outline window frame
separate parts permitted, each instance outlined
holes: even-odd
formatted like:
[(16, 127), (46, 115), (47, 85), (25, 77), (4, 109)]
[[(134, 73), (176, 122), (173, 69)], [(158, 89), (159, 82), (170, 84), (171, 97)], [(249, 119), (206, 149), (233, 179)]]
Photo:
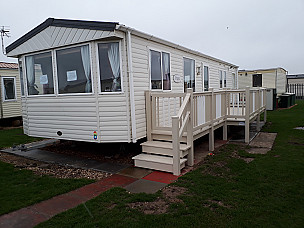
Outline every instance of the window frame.
[[(149, 59), (148, 57), (149, 65), (149, 90), (152, 91), (157, 91), (168, 92), (172, 91), (172, 82), (171, 65), (171, 53), (169, 51), (165, 51), (152, 47), (148, 47), (148, 53)], [(151, 73), (152, 68), (151, 65), (151, 51), (155, 51), (160, 53), (161, 59), (160, 64), (161, 62), (161, 70), (162, 88), (160, 89), (152, 89), (151, 76), (152, 76)], [(164, 90), (163, 87), (163, 67), (162, 54), (164, 53), (169, 54), (169, 58), (170, 76), (170, 90)]]
[[(201, 64), (201, 69), (202, 85), (202, 91), (205, 92), (209, 91), (210, 85), (210, 69), (209, 64), (207, 64), (203, 62)], [(208, 87), (206, 91), (205, 89), (204, 81), (205, 77), (205, 73), (204, 68), (207, 67), (208, 69)]]
[[(26, 95), (21, 97), (25, 97), (45, 97), (49, 97), (56, 96), (55, 77), (54, 63), (57, 63), (54, 60), (53, 51), (55, 51), (51, 49), (49, 50), (45, 50), (37, 52), (32, 53), (27, 55), (24, 55), (22, 59), (23, 74), (24, 88), (24, 93)], [(27, 79), (26, 59), (26, 57), (41, 54), (45, 53), (47, 52), (51, 52), (52, 68), (53, 77), (53, 81), (54, 93), (52, 94), (46, 94), (30, 95), (28, 94)], [(20, 83), (21, 85), (21, 80)]]
[[(25, 58), (22, 57), (18, 58), (18, 70), (19, 76), (20, 86), (20, 90), (21, 98), (22, 98), (26, 97), (27, 91), (25, 87), (25, 73), (26, 69), (24, 67), (24, 59)], [(23, 79), (22, 82), (23, 80), (23, 85), (21, 82), (21, 74)], [(20, 70), (20, 66), (22, 69), (22, 75), (20, 71)], [(25, 94), (22, 94), (22, 86), (23, 88), (23, 93)]]
[[(16, 82), (16, 77), (10, 76), (1, 76), (1, 82), (2, 86), (1, 84), (2, 94), (2, 102), (15, 102), (19, 99), (17, 99)], [(4, 88), (4, 80), (7, 79), (13, 79), (14, 81), (14, 97), (16, 98), (12, 99), (5, 99)]]
[(186, 59), (193, 60), (194, 62), (194, 88), (192, 88), (194, 93), (196, 90), (197, 83), (196, 82), (196, 60), (194, 58), (186, 57), (188, 56), (183, 56), (182, 60), (183, 62), (183, 87), (184, 93), (186, 93), (185, 88), (185, 77), (184, 73), (185, 69), (185, 63), (184, 59)]
[(223, 73), (223, 88), (227, 88), (227, 71), (224, 70)]
[(223, 87), (223, 71), (221, 70), (219, 70), (219, 88), (222, 89)]
[[(94, 93), (94, 82), (92, 62), (92, 51), (91, 44), (90, 42), (87, 42), (83, 43), (71, 45), (66, 46), (54, 49), (53, 50), (54, 53), (53, 58), (55, 65), (52, 69), (56, 72), (53, 75), (55, 79), (56, 85), (56, 96), (74, 96), (93, 95)], [(57, 58), (56, 51), (72, 48), (77, 47), (86, 46), (84, 45), (89, 45), (90, 63), (91, 72), (91, 76), (92, 92), (88, 93), (65, 93), (63, 94), (59, 93), (59, 86), (58, 73)], [(55, 86), (54, 84), (54, 88), (55, 90)]]
[[(118, 40), (114, 39), (116, 40), (99, 41), (95, 42), (95, 49), (96, 61), (98, 80), (98, 89), (97, 87), (98, 93), (99, 95), (116, 94), (124, 94), (124, 84), (122, 68), (122, 51), (121, 40)], [(107, 92), (103, 92), (101, 91), (100, 68), (99, 59), (98, 44), (103, 43), (115, 43), (115, 42), (119, 44), (120, 69), (121, 81), (121, 91)], [(93, 85), (93, 82), (92, 83)]]

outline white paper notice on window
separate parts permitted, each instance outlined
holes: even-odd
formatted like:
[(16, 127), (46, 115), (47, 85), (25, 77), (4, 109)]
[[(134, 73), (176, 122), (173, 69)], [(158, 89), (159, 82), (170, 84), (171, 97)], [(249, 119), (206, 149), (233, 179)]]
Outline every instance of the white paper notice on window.
[(184, 78), (185, 82), (190, 82), (190, 75), (185, 75)]
[(40, 84), (43, 85), (48, 84), (48, 79), (47, 75), (41, 75), (40, 78)]
[(76, 81), (77, 79), (77, 75), (76, 70), (72, 70), (74, 71), (67, 71), (67, 81)]

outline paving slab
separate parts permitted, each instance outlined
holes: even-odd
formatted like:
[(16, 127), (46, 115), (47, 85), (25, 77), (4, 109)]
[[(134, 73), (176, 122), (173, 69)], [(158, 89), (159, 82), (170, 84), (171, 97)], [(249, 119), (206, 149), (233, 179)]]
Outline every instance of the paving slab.
[(177, 180), (179, 176), (176, 176), (170, 173), (163, 172), (157, 171), (155, 171), (150, 174), (146, 176), (142, 179), (147, 180), (163, 183), (168, 184), (169, 184)]
[(275, 140), (277, 133), (271, 133), (263, 132), (259, 132), (257, 136), (251, 141), (249, 145), (252, 147), (256, 147), (267, 148), (271, 149)]
[(159, 190), (167, 186), (167, 184), (153, 181), (142, 179), (140, 179), (124, 187), (126, 190), (132, 193), (155, 193)]
[(261, 148), (257, 147), (253, 147), (251, 148), (246, 150), (248, 153), (253, 154), (267, 154), (268, 150), (269, 151), (271, 150), (268, 148)]
[(128, 164), (122, 164), (106, 163), (102, 163), (99, 165), (91, 168), (98, 170), (107, 172), (112, 173), (116, 173), (132, 165)]
[(118, 174), (131, 177), (135, 178), (140, 179), (144, 177), (153, 172), (153, 170), (147, 169), (136, 167), (130, 166), (132, 167), (128, 167), (124, 169), (117, 173)]

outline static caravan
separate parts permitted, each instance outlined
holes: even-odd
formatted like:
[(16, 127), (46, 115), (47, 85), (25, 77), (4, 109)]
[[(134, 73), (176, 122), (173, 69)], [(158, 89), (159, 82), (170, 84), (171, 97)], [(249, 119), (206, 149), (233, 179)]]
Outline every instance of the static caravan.
[(1, 97), (0, 112), (0, 119), (5, 119), (17, 117), (21, 117), (21, 99), (20, 82), (18, 72), (18, 64), (14, 63), (12, 63), (0, 62), (0, 91)]
[(276, 89), (277, 94), (282, 94), (286, 92), (286, 87), (287, 81), (286, 76), (287, 72), (284, 68), (279, 67), (279, 68), (262, 69), (252, 70), (239, 70), (238, 75), (238, 82), (239, 88), (245, 88), (246, 86), (255, 87), (262, 87)]
[[(164, 40), (117, 23), (58, 19), (50, 18), (5, 48), (8, 56), (18, 58), (21, 71), (20, 75), (24, 92), (22, 99), (22, 109), (25, 133), (32, 136), (103, 143), (112, 142), (133, 142), (146, 137), (148, 141), (143, 146), (143, 153), (134, 158), (136, 166), (151, 168), (171, 172), (178, 175), (186, 162), (193, 165), (193, 140), (206, 134), (210, 135), (210, 150), (214, 148), (213, 135), (214, 129), (222, 127), (227, 135), (227, 125), (234, 124), (239, 121), (248, 131), (245, 141), (249, 142), (249, 122), (257, 117), (264, 107), (262, 96), (263, 92), (259, 90), (236, 91), (237, 83), (238, 66)], [(245, 112), (245, 97), (248, 97), (246, 104)], [(231, 106), (239, 108), (231, 110)]]

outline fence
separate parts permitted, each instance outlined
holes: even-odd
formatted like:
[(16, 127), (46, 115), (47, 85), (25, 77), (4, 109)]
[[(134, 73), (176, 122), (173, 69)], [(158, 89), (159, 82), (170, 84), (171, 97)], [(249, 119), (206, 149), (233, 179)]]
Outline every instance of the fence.
[(287, 92), (291, 93), (295, 93), (296, 97), (296, 99), (304, 99), (304, 84), (287, 84)]

